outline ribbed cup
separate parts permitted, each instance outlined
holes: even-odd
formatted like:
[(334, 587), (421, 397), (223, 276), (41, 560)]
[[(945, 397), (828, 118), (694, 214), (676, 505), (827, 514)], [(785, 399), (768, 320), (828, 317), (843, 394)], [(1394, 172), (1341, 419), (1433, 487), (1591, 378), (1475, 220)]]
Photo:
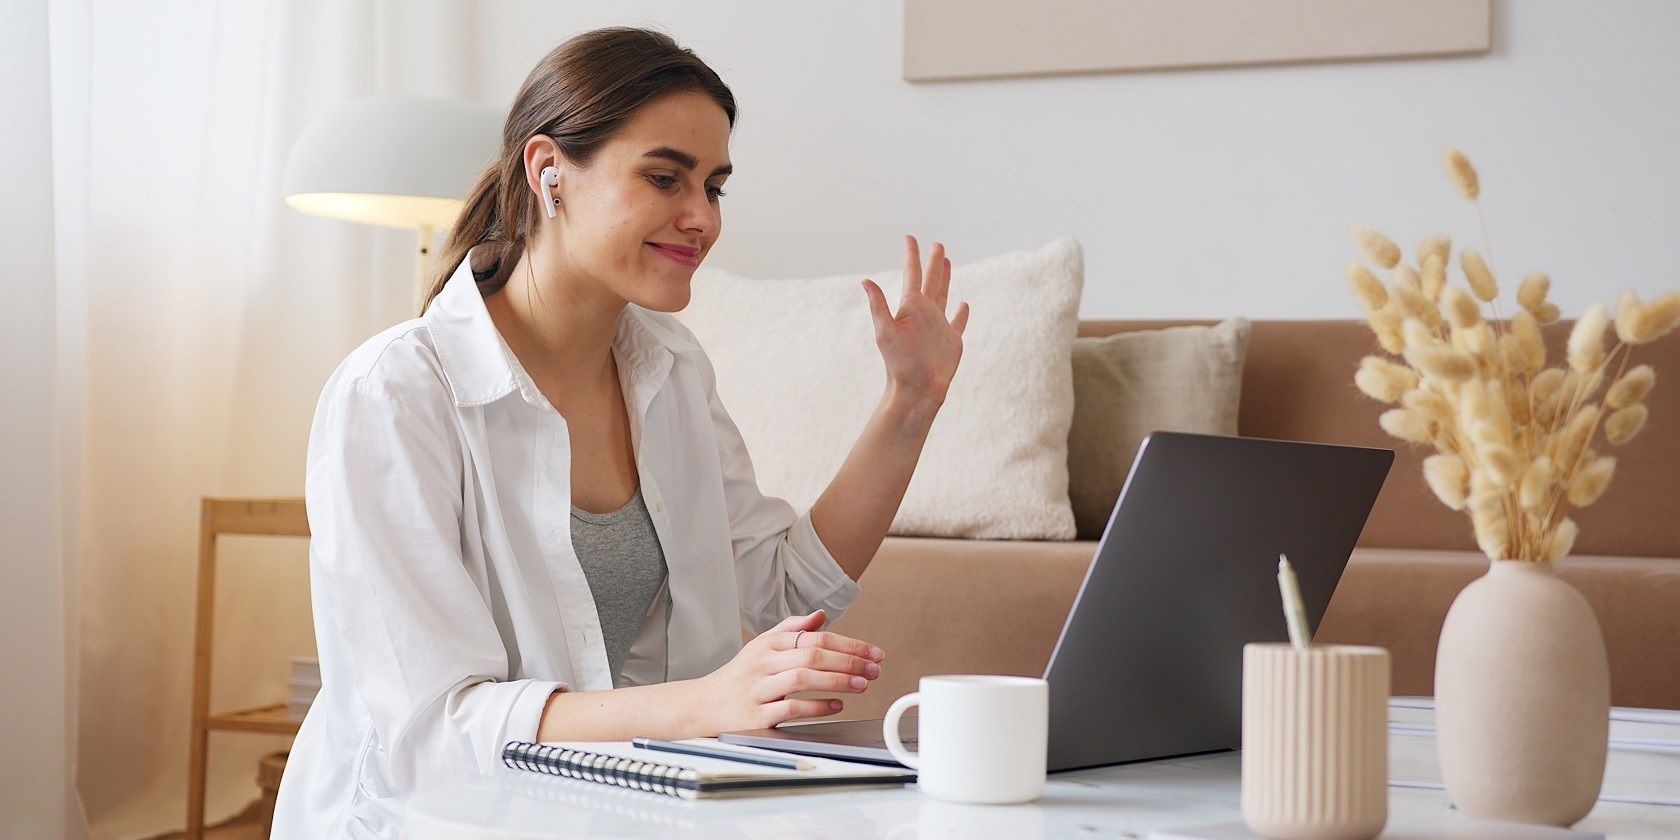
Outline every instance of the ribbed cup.
[(1387, 821), (1387, 705), (1390, 681), (1389, 653), (1381, 647), (1328, 645), (1313, 646), (1303, 653), (1283, 643), (1251, 643), (1244, 646), (1241, 798), (1243, 815), (1249, 827), (1259, 835), (1280, 840), (1367, 840), (1379, 834)]

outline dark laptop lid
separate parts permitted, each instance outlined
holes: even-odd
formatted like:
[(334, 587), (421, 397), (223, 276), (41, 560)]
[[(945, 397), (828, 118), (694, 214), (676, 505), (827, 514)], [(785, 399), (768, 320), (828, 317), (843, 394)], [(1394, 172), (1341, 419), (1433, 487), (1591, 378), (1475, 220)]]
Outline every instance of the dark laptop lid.
[(1310, 625), (1317, 627), (1391, 465), (1392, 450), (1260, 439), (1157, 432), (1144, 440), (1046, 670), (1050, 694), (1049, 768), (1057, 770), (1236, 748), (1240, 745), (1241, 649), (1245, 642), (1287, 640), (1276, 577), (1279, 553), (1286, 554), (1297, 572)]

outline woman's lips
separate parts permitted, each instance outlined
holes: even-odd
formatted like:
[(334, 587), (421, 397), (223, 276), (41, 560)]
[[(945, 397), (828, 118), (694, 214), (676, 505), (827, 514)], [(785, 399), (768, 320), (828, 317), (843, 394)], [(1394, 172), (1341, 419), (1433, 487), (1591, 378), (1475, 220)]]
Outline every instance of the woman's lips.
[(652, 243), (646, 243), (652, 248), (660, 254), (682, 265), (690, 267), (694, 267), (698, 265), (698, 254), (691, 256), (673, 249)]

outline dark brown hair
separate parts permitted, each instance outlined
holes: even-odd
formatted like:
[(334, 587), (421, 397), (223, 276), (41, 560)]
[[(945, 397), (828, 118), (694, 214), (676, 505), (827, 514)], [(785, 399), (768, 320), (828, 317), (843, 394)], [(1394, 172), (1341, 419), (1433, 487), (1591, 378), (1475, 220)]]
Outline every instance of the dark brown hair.
[(614, 27), (587, 31), (562, 43), (538, 62), (521, 86), (504, 121), (499, 157), (480, 173), (434, 264), (433, 280), (420, 308), (422, 313), (443, 288), (471, 247), (484, 242), (500, 243), (494, 269), (477, 278), (480, 294), (491, 294), (503, 286), (516, 260), (506, 258), (521, 252), (543, 212), (538, 206), (541, 200), (528, 186), (522, 153), (528, 139), (539, 134), (550, 136), (570, 163), (587, 168), (602, 147), (642, 105), (667, 94), (694, 90), (708, 95), (726, 112), (732, 129), (737, 111), (731, 91), (707, 64), (663, 33), (640, 28)]

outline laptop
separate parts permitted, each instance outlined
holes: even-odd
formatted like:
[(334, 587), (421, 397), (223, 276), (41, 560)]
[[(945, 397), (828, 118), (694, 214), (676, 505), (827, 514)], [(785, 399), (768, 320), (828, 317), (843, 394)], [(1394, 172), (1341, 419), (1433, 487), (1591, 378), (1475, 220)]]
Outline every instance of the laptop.
[[(1058, 771), (1235, 749), (1240, 746), (1242, 648), (1245, 643), (1288, 640), (1277, 581), (1278, 555), (1286, 554), (1297, 573), (1310, 627), (1317, 628), (1393, 461), (1388, 449), (1156, 431), (1143, 440), (1043, 676), (1049, 684), (1048, 770)], [(775, 728), (722, 733), (720, 741), (789, 752), (896, 765), (881, 738), (881, 720), (792, 723)], [(901, 725), (906, 747), (915, 747), (915, 717), (906, 716)]]

